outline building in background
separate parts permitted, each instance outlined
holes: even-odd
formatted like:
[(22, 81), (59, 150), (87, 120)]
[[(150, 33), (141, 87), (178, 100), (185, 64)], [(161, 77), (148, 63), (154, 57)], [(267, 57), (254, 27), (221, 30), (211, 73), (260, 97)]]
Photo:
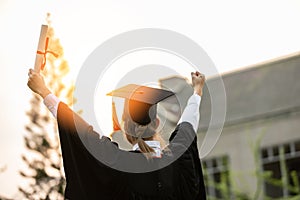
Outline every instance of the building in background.
[[(300, 79), (300, 53), (296, 53), (291, 55), (251, 66), (243, 69), (221, 75), (224, 83), (227, 99), (227, 109), (225, 123), (221, 136), (211, 152), (203, 160), (203, 167), (205, 168), (208, 180), (217, 183), (221, 181), (221, 174), (227, 174), (232, 173), (233, 180), (228, 185), (232, 184), (232, 190), (238, 190), (249, 197), (253, 197), (254, 193), (260, 189), (264, 189), (260, 195), (264, 194), (272, 198), (292, 196), (297, 193), (292, 191), (295, 179), (300, 183)], [(199, 148), (200, 147), (209, 125), (211, 114), (210, 97), (206, 87), (202, 99), (200, 111), (201, 115), (198, 133)], [(176, 86), (175, 91), (186, 96), (179, 98), (184, 101), (191, 95), (192, 91), (187, 91), (185, 87), (178, 85), (180, 77), (170, 77), (160, 81), (162, 86), (172, 89), (172, 86)], [(261, 186), (255, 172), (257, 166), (263, 171), (273, 172), (271, 176)], [(223, 198), (219, 187), (211, 187), (208, 185), (207, 192), (210, 196)], [(172, 119), (170, 122), (172, 128), (177, 121)], [(255, 152), (258, 152), (259, 162), (256, 161)], [(280, 180), (281, 186), (276, 185), (276, 180)], [(213, 82), (215, 78), (211, 78), (206, 82)], [(182, 88), (182, 90), (176, 91), (176, 88)], [(286, 160), (282, 163), (280, 160)]]

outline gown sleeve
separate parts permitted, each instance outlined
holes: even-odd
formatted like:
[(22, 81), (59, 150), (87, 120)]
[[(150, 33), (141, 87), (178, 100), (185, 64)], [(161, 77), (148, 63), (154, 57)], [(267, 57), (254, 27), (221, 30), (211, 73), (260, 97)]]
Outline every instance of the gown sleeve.
[(201, 163), (197, 146), (197, 137), (192, 125), (187, 122), (182, 122), (177, 126), (175, 130), (172, 134), (170, 138), (170, 146), (171, 150), (180, 154), (174, 165), (175, 167), (174, 169), (176, 174), (178, 174), (176, 182), (176, 190), (177, 194), (180, 198), (178, 199), (195, 199), (206, 200), (206, 194)]
[(75, 113), (65, 104), (61, 102), (58, 106), (57, 118), (64, 168), (67, 183), (65, 191), (65, 199), (81, 199), (79, 200), (87, 199), (106, 199), (117, 199), (120, 197), (125, 195), (126, 189), (123, 184), (124, 181), (121, 175), (118, 171), (108, 167), (97, 159), (91, 154), (83, 143), (86, 141), (92, 141), (100, 147), (97, 150), (101, 151), (105, 149), (117, 152), (118, 147), (110, 141), (110, 139), (106, 137), (99, 138), (98, 134), (94, 132), (92, 127), (88, 124)]

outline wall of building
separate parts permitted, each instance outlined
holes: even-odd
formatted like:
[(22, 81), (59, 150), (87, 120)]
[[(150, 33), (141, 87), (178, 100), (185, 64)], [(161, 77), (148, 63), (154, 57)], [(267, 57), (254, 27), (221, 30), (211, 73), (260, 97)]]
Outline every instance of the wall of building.
[[(234, 179), (235, 187), (251, 196), (253, 196), (258, 186), (254, 171), (256, 167), (255, 163), (253, 146), (258, 143), (261, 137), (261, 140), (260, 148), (271, 146), (278, 145), (292, 141), (300, 140), (300, 111), (295, 110), (293, 112), (276, 115), (268, 118), (252, 121), (245, 123), (228, 126), (224, 128), (220, 137), (217, 143), (209, 154), (203, 160), (226, 155), (229, 157), (229, 169), (232, 170)], [(204, 139), (205, 133), (201, 131), (198, 135), (199, 150)]]

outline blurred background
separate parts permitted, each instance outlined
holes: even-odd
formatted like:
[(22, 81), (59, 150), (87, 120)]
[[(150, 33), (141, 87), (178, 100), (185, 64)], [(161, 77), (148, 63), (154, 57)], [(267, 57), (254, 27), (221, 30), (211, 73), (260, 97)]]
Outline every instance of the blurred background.
[[(72, 93), (77, 74), (88, 55), (101, 43), (118, 34), (138, 28), (159, 28), (172, 30), (180, 33), (195, 41), (205, 50), (216, 66), (224, 82), (227, 98), (227, 112), (224, 129), (218, 142), (209, 155), (202, 158), (208, 195), (210, 199), (293, 199), (300, 198), (299, 176), (300, 156), (299, 112), (300, 104), (300, 84), (298, 79), (300, 68), (300, 30), (298, 25), (300, 17), (300, 0), (274, 1), (234, 1), (181, 1), (177, 0), (153, 1), (130, 0), (126, 1), (113, 0), (109, 1), (69, 1), (47, 0), (43, 1), (27, 0), (0, 0), (0, 77), (1, 105), (0, 160), (0, 199), (62, 199), (63, 190), (65, 185), (57, 135), (55, 121), (42, 104), (42, 100), (33, 95), (26, 85), (28, 69), (33, 67), (41, 24), (48, 24), (50, 28), (48, 35), (50, 39), (49, 48), (59, 54), (58, 58), (48, 55), (47, 65), (43, 73), (52, 91), (72, 107)], [(200, 148), (210, 120), (210, 97), (206, 90), (201, 105), (201, 120), (198, 132)], [(178, 87), (174, 88), (181, 96), (183, 102), (191, 92), (183, 79), (179, 77), (159, 77), (159, 84), (171, 88), (175, 82)], [(169, 112), (174, 112), (168, 120), (169, 127), (176, 125), (176, 108), (170, 108)], [(179, 72), (184, 77), (189, 77), (190, 67)], [(216, 74), (207, 74), (208, 80), (212, 85)], [(142, 57), (136, 56), (137, 63), (141, 63)], [(175, 65), (181, 65), (180, 61), (173, 63), (170, 58), (169, 62)], [(106, 123), (110, 128), (112, 123), (109, 119)], [(142, 64), (160, 64), (158, 58), (155, 63)], [(168, 101), (164, 105), (168, 109)]]

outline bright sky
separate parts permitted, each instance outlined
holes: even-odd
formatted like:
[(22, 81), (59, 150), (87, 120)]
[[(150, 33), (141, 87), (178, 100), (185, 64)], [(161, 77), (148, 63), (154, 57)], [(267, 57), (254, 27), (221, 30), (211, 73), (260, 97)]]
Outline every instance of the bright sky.
[(172, 30), (185, 35), (195, 41), (206, 51), (221, 73), (230, 71), (263, 61), (299, 51), (300, 37), (299, 23), (300, 17), (300, 0), (284, 0), (280, 1), (256, 0), (241, 1), (237, 0), (218, 1), (214, 0), (207, 1), (195, 0), (182, 1), (176, 0), (154, 0), (148, 1), (142, 0), (72, 1), (46, 0), (42, 1), (26, 0), (1, 0), (0, 5), (0, 78), (1, 82), (0, 87), (1, 94), (0, 105), (1, 112), (0, 153), (0, 167), (6, 164), (7, 170), (0, 175), (0, 194), (13, 197), (20, 182), (17, 172), (22, 164), (20, 155), (23, 144), (24, 125), (27, 121), (25, 112), (29, 105), (30, 92), (26, 85), (28, 68), (33, 66), (41, 23), (45, 23), (45, 17), (47, 12), (51, 13), (56, 36), (60, 38), (65, 51), (65, 57), (71, 66), (71, 77), (75, 80), (77, 72), (88, 55), (101, 43), (118, 34), (138, 28), (160, 28)]

